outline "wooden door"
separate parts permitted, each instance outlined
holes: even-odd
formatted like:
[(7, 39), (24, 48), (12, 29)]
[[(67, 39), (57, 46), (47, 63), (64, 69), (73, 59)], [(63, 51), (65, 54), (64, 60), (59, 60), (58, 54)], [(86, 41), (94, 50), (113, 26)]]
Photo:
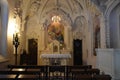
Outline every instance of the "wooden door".
[(28, 47), (29, 59), (28, 64), (31, 65), (37, 65), (37, 52), (38, 48), (37, 50), (38, 46), (38, 40), (36, 39), (29, 39), (28, 42)]
[(74, 52), (73, 50), (74, 54), (73, 52), (74, 56), (73, 54), (74, 61), (74, 65), (82, 65), (82, 40), (77, 39), (73, 41), (75, 42), (73, 44), (75, 45), (73, 46)]

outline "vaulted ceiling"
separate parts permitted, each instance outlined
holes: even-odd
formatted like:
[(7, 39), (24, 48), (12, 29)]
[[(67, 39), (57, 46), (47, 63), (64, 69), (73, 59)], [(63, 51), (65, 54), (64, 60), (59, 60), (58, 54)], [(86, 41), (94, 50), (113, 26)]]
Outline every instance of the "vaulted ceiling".
[[(83, 12), (84, 14), (84, 10), (85, 4), (82, 0), (81, 1), (79, 0), (51, 0), (53, 1), (49, 0), (28, 0), (30, 1), (26, 3), (26, 1), (23, 1), (23, 6), (25, 11), (26, 10), (26, 12), (24, 12), (24, 14), (25, 16), (30, 15), (31, 11), (34, 12), (35, 12), (36, 9), (37, 14), (41, 20), (42, 22), (43, 20), (42, 24), (44, 22), (47, 21), (42, 19), (46, 19), (46, 16), (48, 21), (49, 21), (48, 16), (50, 19), (53, 15), (57, 15), (61, 16), (64, 21), (67, 20), (65, 21), (69, 21), (69, 22), (72, 26), (74, 19), (78, 16), (80, 16)], [(33, 15), (35, 15), (34, 13)]]

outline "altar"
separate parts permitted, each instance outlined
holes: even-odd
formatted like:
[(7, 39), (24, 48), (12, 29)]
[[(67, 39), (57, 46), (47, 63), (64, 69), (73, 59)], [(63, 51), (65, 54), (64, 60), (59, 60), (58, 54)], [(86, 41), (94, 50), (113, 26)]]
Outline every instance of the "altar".
[(62, 54), (41, 54), (40, 56), (44, 61), (46, 66), (47, 65), (67, 65), (69, 62), (70, 57), (71, 59), (71, 54), (69, 53), (66, 53)]
[(40, 35), (43, 37), (39, 39), (42, 39), (40, 40), (41, 44), (39, 44), (40, 47), (38, 51), (39, 51), (38, 54), (38, 65), (68, 65), (72, 64), (72, 41), (70, 37), (69, 36), (73, 33), (69, 32), (72, 30), (70, 30), (71, 28), (62, 24), (60, 20), (61, 20), (61, 17), (59, 16), (55, 16), (57, 15), (53, 16), (51, 20), (52, 20), (50, 24), (49, 25), (45, 25), (47, 26), (42, 30), (41, 29), (41, 33), (44, 33)]

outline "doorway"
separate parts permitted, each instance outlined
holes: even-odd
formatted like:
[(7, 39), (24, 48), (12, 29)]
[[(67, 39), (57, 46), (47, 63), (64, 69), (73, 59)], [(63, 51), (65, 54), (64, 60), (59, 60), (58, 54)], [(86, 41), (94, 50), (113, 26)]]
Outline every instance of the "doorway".
[(29, 56), (28, 54), (29, 58), (28, 64), (31, 65), (37, 65), (37, 58), (38, 44), (38, 40), (36, 39), (28, 39), (28, 50)]
[(77, 65), (82, 65), (82, 41), (83, 40), (75, 39), (73, 43), (73, 50), (74, 48), (73, 53), (73, 61), (74, 63), (72, 64)]

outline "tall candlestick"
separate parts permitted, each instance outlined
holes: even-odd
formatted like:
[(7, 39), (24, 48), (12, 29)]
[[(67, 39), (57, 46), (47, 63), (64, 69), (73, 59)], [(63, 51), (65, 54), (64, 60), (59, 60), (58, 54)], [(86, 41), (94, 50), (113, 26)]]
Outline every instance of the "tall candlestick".
[(18, 33), (14, 33), (16, 34), (13, 34), (13, 44), (15, 47), (15, 65), (17, 65), (17, 49), (19, 45), (19, 39), (18, 41), (19, 37), (18, 39)]

